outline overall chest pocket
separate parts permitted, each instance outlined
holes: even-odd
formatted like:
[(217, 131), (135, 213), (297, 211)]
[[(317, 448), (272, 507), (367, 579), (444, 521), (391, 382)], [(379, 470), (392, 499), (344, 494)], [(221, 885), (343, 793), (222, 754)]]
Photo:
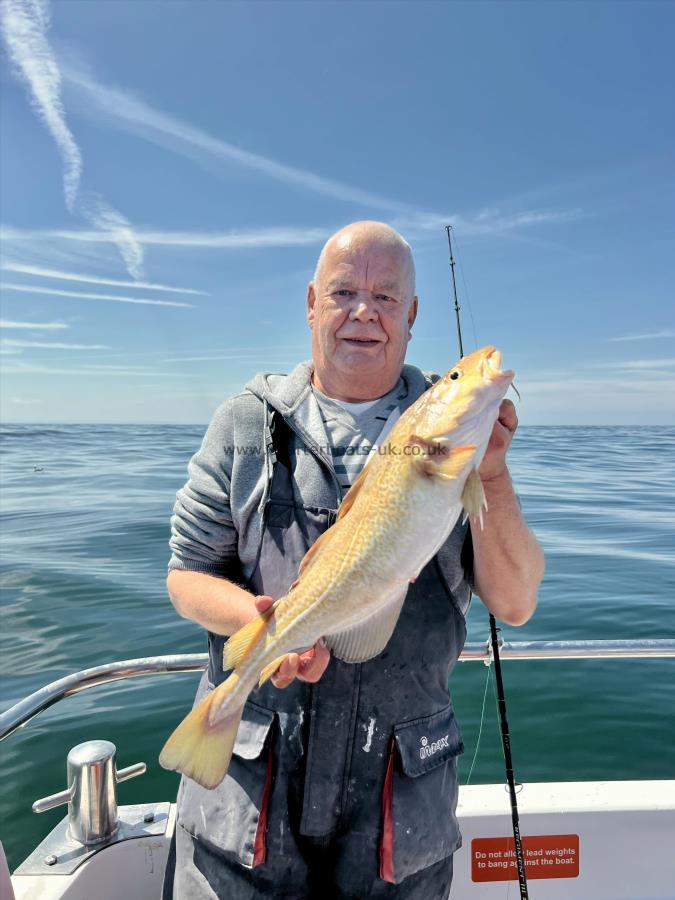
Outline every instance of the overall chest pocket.
[(394, 729), (383, 793), (380, 850), (380, 879), (396, 884), (411, 874), (432, 865), (453, 853), (461, 844), (461, 837), (455, 813), (458, 799), (457, 758), (464, 748), (452, 706), (450, 705), (437, 713), (399, 724)]
[[(183, 777), (178, 798), (178, 820), (182, 827), (204, 844), (235, 859), (249, 869), (265, 861), (267, 812), (273, 774), (273, 761), (270, 735), (274, 725), (275, 713), (249, 702), (245, 705), (228, 773), (222, 783), (212, 790), (207, 790), (190, 779)], [(197, 702), (213, 689), (208, 686), (205, 691), (198, 692)]]
[(297, 577), (299, 565), (305, 554), (319, 536), (335, 521), (336, 510), (325, 507), (299, 506), (291, 501), (284, 501), (274, 497), (267, 501), (264, 514), (264, 523), (257, 563), (251, 579), (251, 586), (255, 592), (268, 594), (276, 598), (283, 596)]

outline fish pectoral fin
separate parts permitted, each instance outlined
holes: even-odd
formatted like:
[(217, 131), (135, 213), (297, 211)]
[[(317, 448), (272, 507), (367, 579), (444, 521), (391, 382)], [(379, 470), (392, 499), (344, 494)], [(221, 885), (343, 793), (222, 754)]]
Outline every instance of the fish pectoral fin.
[(224, 778), (228, 769), (243, 711), (243, 706), (235, 709), (221, 720), (211, 721), (214, 704), (217, 708), (233, 687), (232, 678), (238, 680), (237, 675), (232, 675), (191, 711), (170, 736), (160, 754), (159, 761), (162, 768), (179, 771), (207, 789), (214, 789)]
[(450, 448), (438, 442), (412, 434), (407, 446), (421, 448), (421, 453), (411, 453), (414, 463), (423, 474), (428, 477), (436, 477), (446, 480), (455, 480), (470, 462), (477, 447), (476, 445), (467, 445)]
[(399, 588), (386, 605), (366, 620), (341, 632), (326, 636), (326, 643), (335, 657), (345, 662), (352, 663), (364, 662), (380, 654), (384, 649), (394, 632), (408, 589), (407, 583), (403, 588)]
[(465, 484), (461, 499), (465, 512), (463, 523), (469, 518), (475, 519), (478, 518), (482, 531), (483, 525), (483, 512), (488, 510), (488, 506), (483, 485), (477, 470), (474, 468), (468, 477)]
[(226, 641), (223, 651), (223, 666), (224, 670), (233, 669), (242, 663), (264, 637), (268, 623), (273, 615), (278, 602), (252, 620), (236, 632)]
[(261, 670), (258, 686), (261, 686), (275, 674), (285, 660), (290, 654), (285, 653), (274, 660)]

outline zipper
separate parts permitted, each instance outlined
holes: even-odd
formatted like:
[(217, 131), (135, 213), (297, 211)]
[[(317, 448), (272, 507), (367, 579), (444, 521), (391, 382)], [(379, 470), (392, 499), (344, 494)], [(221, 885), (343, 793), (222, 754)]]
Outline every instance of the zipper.
[[(284, 420), (290, 429), (299, 437), (314, 456), (328, 471), (332, 478), (335, 490), (336, 502), (336, 513), (329, 509), (329, 527), (335, 522), (342, 495), (342, 489), (331, 462), (322, 452), (320, 448), (304, 430), (284, 417)], [(258, 568), (267, 518), (266, 507), (271, 491), (271, 487), (274, 470), (274, 465), (270, 463), (269, 444), (265, 444), (265, 471), (266, 475), (264, 488), (258, 508), (258, 512), (262, 517), (260, 533), (253, 571)], [(266, 400), (263, 400), (265, 428), (268, 431), (268, 413), (269, 405)]]
[(257, 510), (258, 514), (263, 515), (263, 528), (264, 526), (264, 511), (271, 489), (271, 485), (274, 469), (274, 465), (271, 459), (270, 448), (271, 444), (268, 440), (268, 434), (271, 437), (269, 426), (269, 405), (267, 400), (263, 399), (263, 416), (265, 441), (264, 462), (265, 482), (260, 502)]
[(332, 463), (308, 434), (297, 424), (285, 419), (288, 426), (304, 443), (313, 454), (318, 461), (327, 469), (331, 476), (335, 487), (338, 507), (342, 496), (342, 490), (338, 479), (334, 469)]

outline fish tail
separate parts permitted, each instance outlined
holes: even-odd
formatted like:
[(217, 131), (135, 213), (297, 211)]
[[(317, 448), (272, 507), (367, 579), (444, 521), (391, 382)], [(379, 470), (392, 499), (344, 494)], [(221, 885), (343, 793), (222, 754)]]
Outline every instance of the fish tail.
[(216, 719), (213, 714), (233, 693), (240, 681), (239, 676), (234, 673), (214, 690), (179, 724), (162, 749), (159, 759), (162, 768), (179, 771), (206, 788), (213, 789), (224, 779), (228, 769), (243, 711), (243, 703), (235, 707), (224, 716)]

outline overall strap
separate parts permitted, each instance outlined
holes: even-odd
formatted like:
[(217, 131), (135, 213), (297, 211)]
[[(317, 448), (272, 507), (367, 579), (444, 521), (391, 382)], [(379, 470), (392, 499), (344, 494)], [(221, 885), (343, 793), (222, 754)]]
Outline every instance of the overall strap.
[(266, 417), (266, 437), (268, 456), (272, 467), (278, 461), (287, 468), (291, 468), (289, 445), (291, 430), (286, 421), (279, 411), (271, 407), (264, 401)]

